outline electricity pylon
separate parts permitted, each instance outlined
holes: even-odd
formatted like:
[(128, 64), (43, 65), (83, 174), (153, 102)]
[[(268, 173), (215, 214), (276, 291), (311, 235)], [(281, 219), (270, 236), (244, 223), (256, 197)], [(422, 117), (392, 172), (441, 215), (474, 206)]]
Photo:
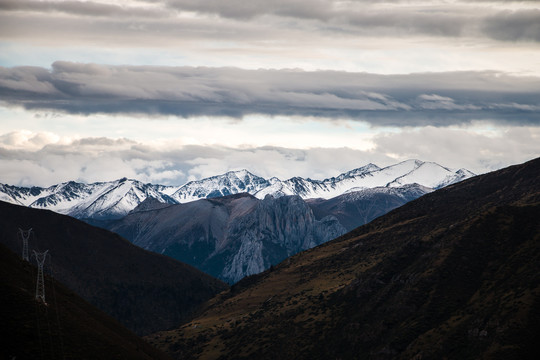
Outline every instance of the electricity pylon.
[(23, 242), (23, 246), (22, 257), (23, 259), (29, 262), (28, 246), (28, 242), (32, 229), (31, 227), (30, 229), (25, 231), (19, 228), (19, 232), (21, 236)]
[(41, 301), (46, 305), (45, 296), (45, 288), (43, 270), (44, 265), (48, 250), (42, 253), (39, 253), (33, 250), (34, 255), (36, 259), (38, 266), (38, 271), (36, 289), (36, 294), (35, 296), (36, 300)]

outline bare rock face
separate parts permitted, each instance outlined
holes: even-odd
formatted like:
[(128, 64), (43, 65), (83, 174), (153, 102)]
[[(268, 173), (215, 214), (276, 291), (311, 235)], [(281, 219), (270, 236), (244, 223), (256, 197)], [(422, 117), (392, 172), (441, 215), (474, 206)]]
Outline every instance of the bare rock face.
[(254, 210), (245, 216), (237, 219), (232, 225), (229, 237), (234, 240), (238, 249), (228, 262), (219, 277), (229, 282), (235, 282), (248, 275), (258, 273), (301, 251), (308, 249), (328, 241), (343, 234), (347, 231), (334, 216), (329, 216), (317, 221), (310, 207), (298, 196), (288, 196), (277, 198), (267, 196)]

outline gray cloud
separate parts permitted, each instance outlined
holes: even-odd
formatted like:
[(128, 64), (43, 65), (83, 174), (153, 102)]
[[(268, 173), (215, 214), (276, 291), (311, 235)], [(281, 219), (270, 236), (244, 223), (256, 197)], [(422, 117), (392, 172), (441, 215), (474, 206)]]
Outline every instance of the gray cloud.
[(482, 30), (489, 36), (495, 39), (507, 41), (513, 41), (526, 40), (540, 42), (540, 9), (527, 9), (529, 10), (511, 11), (504, 11), (485, 19), (482, 25)]
[(466, 129), (455, 129), (426, 127), (421, 129), (408, 130), (397, 133), (382, 133), (376, 136), (374, 141), (377, 145), (376, 151), (381, 153), (398, 154), (403, 158), (411, 158), (428, 159), (450, 167), (463, 167), (479, 174), (526, 161), (540, 156), (540, 128), (512, 127), (498, 131), (493, 134), (470, 131)]
[[(540, 32), (538, 28), (540, 7), (537, 2), (473, 1), (448, 2), (444, 1), (402, 1), (390, 2), (319, 0), (254, 0), (250, 1), (232, 0), (227, 1), (215, 0), (168, 0), (147, 2), (147, 6), (141, 6), (141, 2), (126, 2), (121, 5), (90, 1), (61, 1), (0, 0), (0, 24), (4, 36), (16, 34), (26, 38), (47, 38), (52, 35), (57, 35), (57, 42), (73, 36), (80, 40), (88, 39), (110, 44), (112, 33), (120, 45), (127, 41), (137, 44), (149, 37), (156, 41), (174, 41), (180, 33), (187, 39), (212, 39), (225, 37), (235, 41), (245, 41), (256, 37), (260, 42), (271, 38), (289, 43), (292, 31), (302, 33), (292, 37), (303, 36), (314, 39), (338, 34), (351, 37), (362, 35), (373, 37), (388, 36), (405, 37), (409, 35), (488, 38), (505, 41), (540, 41)], [(197, 13), (196, 17), (185, 17), (185, 12)], [(92, 18), (100, 18), (96, 22)]]
[[(126, 139), (94, 138), (84, 138), (62, 144), (40, 141), (41, 134), (36, 134), (25, 142), (20, 141), (18, 132), (0, 135), (0, 167), (4, 170), (0, 175), (0, 183), (28, 186), (49, 186), (53, 184), (70, 180), (89, 182), (114, 180), (125, 176), (143, 181), (171, 185), (181, 185), (185, 182), (245, 168), (260, 176), (267, 177), (275, 176), (285, 179), (293, 176), (318, 177), (322, 178), (337, 175), (357, 163), (359, 156), (366, 154), (361, 151), (346, 148), (336, 149), (290, 149), (271, 146), (239, 149), (222, 146), (201, 146), (197, 145), (169, 146), (166, 150), (142, 143)], [(389, 157), (382, 155), (371, 155), (370, 160), (388, 161)]]
[(306, 0), (276, 0), (272, 1), (262, 0), (253, 0), (248, 2), (240, 0), (230, 0), (226, 2), (218, 0), (196, 1), (198, 0), (167, 0), (166, 4), (174, 8), (193, 11), (201, 13), (207, 13), (216, 14), (226, 18), (243, 19), (250, 19), (257, 16), (267, 15), (271, 14), (298, 18), (317, 19), (327, 19), (332, 15), (334, 5), (334, 1), (317, 0), (304, 1)]
[(102, 2), (84, 1), (40, 1), (18, 0), (0, 0), (0, 10), (9, 11), (19, 11), (42, 12), (49, 13), (53, 12), (88, 17), (106, 17), (113, 16), (150, 18), (148, 17), (163, 17), (167, 14), (164, 10), (144, 8), (129, 6), (122, 6), (114, 4), (107, 4)]
[(370, 1), (352, 1), (348, 2), (329, 0), (279, 0), (275, 1), (255, 0), (248, 2), (237, 0), (224, 2), (219, 0), (202, 1), (192, 0), (168, 0), (167, 5), (178, 9), (218, 15), (225, 18), (245, 20), (269, 15), (289, 17), (299, 20), (316, 20), (333, 26), (318, 28), (328, 30), (335, 29), (339, 31), (372, 35), (402, 36), (406, 34), (420, 34), (432, 36), (443, 36), (458, 37), (463, 35), (484, 36), (499, 40), (510, 41), (522, 40), (531, 41), (540, 41), (539, 17), (540, 9), (528, 7), (516, 10), (516, 4), (538, 6), (538, 1), (521, 2), (515, 1), (458, 1), (453, 3), (437, 1), (426, 2), (412, 1), (391, 1), (382, 3)]
[(141, 66), (111, 66), (65, 62), (55, 62), (50, 70), (37, 67), (0, 68), (0, 94), (4, 105), (81, 114), (108, 113), (171, 115), (182, 117), (209, 116), (240, 118), (250, 114), (311, 116), (329, 118), (350, 118), (369, 122), (373, 125), (390, 126), (416, 126), (427, 125), (444, 126), (484, 119), (523, 125), (540, 124), (540, 79), (536, 77), (520, 77), (492, 72), (463, 72), (398, 75), (382, 75), (329, 71), (307, 72), (295, 70), (245, 70), (234, 68), (208, 68)]

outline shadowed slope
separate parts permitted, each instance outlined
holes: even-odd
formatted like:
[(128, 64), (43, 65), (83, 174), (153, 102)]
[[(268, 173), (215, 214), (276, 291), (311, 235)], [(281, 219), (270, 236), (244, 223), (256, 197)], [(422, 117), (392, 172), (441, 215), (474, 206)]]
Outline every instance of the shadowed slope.
[(34, 301), (37, 268), (24, 261), (0, 243), (0, 311), (2, 322), (2, 345), (0, 349), (0, 359), (128, 359), (168, 359), (169, 357), (155, 349), (107, 315), (88, 303), (56, 281), (52, 280), (49, 276), (45, 276), (45, 292), (48, 305)]
[(21, 254), (22, 244), (17, 238), (18, 229), (32, 228), (35, 235), (30, 238), (29, 249), (49, 250), (52, 260), (54, 277), (91, 303), (115, 318), (127, 327), (139, 334), (144, 334), (173, 327), (181, 322), (199, 305), (227, 287), (224, 283), (205, 274), (188, 265), (181, 263), (170, 258), (140, 249), (114, 233), (91, 226), (81, 221), (49, 211), (33, 209), (21, 206), (0, 202), (0, 242), (5, 244), (17, 254)]
[(283, 359), (392, 359), (489, 358), (512, 359), (533, 358), (540, 350), (536, 341), (540, 320), (540, 158), (533, 161), (474, 178), (424, 196), (337, 239), (297, 255), (261, 274), (242, 280), (228, 291), (210, 301), (204, 313), (178, 330), (152, 335), (147, 339), (177, 357), (195, 359), (240, 358)]
[(390, 211), (434, 190), (417, 184), (412, 184), (399, 187), (381, 187), (362, 190), (344, 194), (330, 199), (309, 199), (306, 201), (311, 208), (318, 219), (330, 215), (335, 216), (344, 227), (349, 231), (354, 229), (359, 226), (366, 224), (374, 219), (387, 213)]

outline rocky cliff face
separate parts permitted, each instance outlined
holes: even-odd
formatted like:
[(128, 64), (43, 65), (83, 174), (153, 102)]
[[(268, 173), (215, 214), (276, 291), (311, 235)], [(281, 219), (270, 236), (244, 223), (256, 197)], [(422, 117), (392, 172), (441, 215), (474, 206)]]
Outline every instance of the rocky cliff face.
[(233, 284), (245, 276), (261, 272), (290, 256), (329, 241), (432, 190), (416, 184), (400, 187), (384, 187), (351, 192), (329, 200), (321, 199), (304, 200), (298, 195), (276, 197), (268, 195), (262, 200), (246, 193), (173, 205), (162, 204), (158, 201), (146, 200), (123, 219), (100, 225), (127, 238), (135, 244), (148, 250), (164, 254), (192, 265), (205, 272)]
[(233, 283), (248, 275), (258, 273), (278, 263), (287, 257), (325, 242), (343, 234), (346, 230), (333, 215), (318, 220), (306, 202), (298, 196), (288, 196), (276, 198), (269, 196), (261, 201), (248, 194), (240, 194), (227, 197), (201, 200), (185, 204), (180, 204), (154, 210), (136, 211), (122, 219), (107, 225), (109, 229), (116, 232), (129, 239), (135, 244), (149, 250), (165, 254), (192, 265), (229, 283)]
[(290, 196), (275, 198), (268, 196), (247, 215), (234, 219), (228, 237), (234, 242), (229, 245), (238, 249), (227, 258), (226, 265), (219, 277), (230, 282), (235, 282), (248, 275), (258, 273), (281, 261), (290, 256), (328, 241), (343, 234), (346, 230), (334, 216), (328, 216), (320, 220), (316, 219), (310, 207), (298, 196)]

